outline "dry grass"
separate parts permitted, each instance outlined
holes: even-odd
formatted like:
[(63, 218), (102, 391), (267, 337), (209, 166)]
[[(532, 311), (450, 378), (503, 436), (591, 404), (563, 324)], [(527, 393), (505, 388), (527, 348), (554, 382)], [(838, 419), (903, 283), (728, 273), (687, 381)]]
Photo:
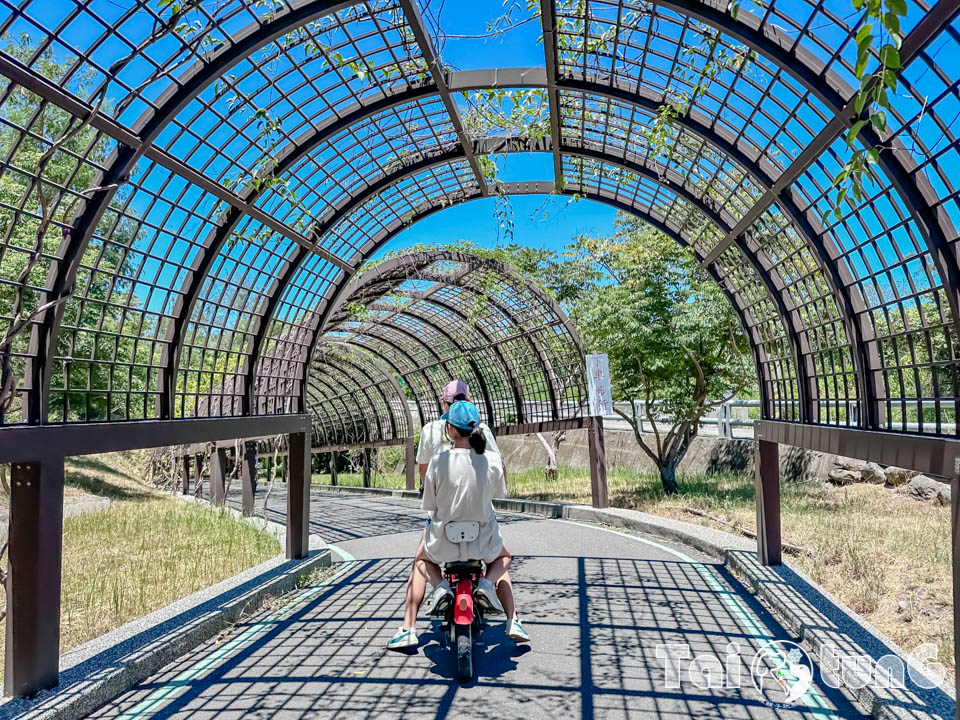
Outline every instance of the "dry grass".
[[(111, 509), (65, 519), (63, 545), (61, 651), (67, 650), (279, 554), (280, 545), (272, 535), (252, 528), (224, 512), (179, 501), (140, 482), (142, 461), (138, 453), (118, 453), (69, 460), (66, 475), (68, 497), (89, 493), (113, 499)], [(3, 624), (0, 624), (0, 647), (3, 647)]]
[[(817, 483), (792, 483), (784, 485), (781, 497), (783, 540), (810, 549), (810, 555), (790, 556), (789, 560), (909, 652), (922, 643), (935, 643), (939, 649), (939, 660), (954, 674), (951, 579), (950, 510), (931, 503), (921, 503), (880, 486), (862, 484), (843, 487), (824, 487)], [(680, 493), (672, 498), (663, 494), (658, 476), (611, 470), (608, 479), (611, 504), (730, 531), (728, 527), (685, 512), (684, 506), (700, 510), (714, 517), (756, 530), (753, 477), (726, 475), (680, 477)], [(514, 497), (590, 504), (590, 480), (586, 471), (564, 467), (554, 482), (547, 482), (539, 470), (509, 474), (509, 494)], [(376, 486), (403, 487), (402, 475), (374, 477)], [(360, 484), (359, 477), (340, 475), (343, 484)]]

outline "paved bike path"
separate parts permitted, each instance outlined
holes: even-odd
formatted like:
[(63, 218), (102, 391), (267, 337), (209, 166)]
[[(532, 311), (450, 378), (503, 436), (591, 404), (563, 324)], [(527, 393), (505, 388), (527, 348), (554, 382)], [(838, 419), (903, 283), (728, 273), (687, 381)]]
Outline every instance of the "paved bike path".
[[(421, 645), (415, 655), (388, 653), (383, 646), (400, 624), (405, 580), (422, 526), (422, 513), (411, 503), (389, 499), (314, 492), (311, 515), (313, 530), (343, 551), (339, 574), (322, 587), (309, 588), (289, 607), (262, 613), (236, 628), (229, 638), (208, 642), (99, 712), (99, 718), (215, 718), (568, 718), (864, 718), (840, 693), (815, 684), (796, 704), (782, 705), (784, 689), (769, 686), (763, 694), (753, 688), (748, 666), (767, 640), (788, 638), (767, 613), (714, 562), (683, 546), (579, 524), (503, 514), (503, 534), (515, 557), (513, 572), (518, 605), (533, 640), (531, 646), (517, 646), (505, 636), (502, 622), (490, 622), (475, 651), (476, 681), (464, 687), (454, 682), (454, 657), (425, 618), (420, 620)], [(693, 656), (711, 652), (724, 663), (731, 642), (741, 648), (741, 687), (701, 688), (689, 680), (684, 660), (679, 690), (665, 687), (664, 661), (656, 657), (655, 646), (669, 643), (688, 645)], [(285, 500), (281, 491), (273, 491), (270, 512), (280, 516)]]

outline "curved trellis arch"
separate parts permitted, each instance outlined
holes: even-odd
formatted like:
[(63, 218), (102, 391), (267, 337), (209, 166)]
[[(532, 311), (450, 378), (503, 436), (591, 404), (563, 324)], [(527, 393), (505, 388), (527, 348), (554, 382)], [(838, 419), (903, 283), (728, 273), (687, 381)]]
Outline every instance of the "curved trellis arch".
[[(360, 356), (374, 358), (382, 367), (389, 368), (401, 379), (423, 422), (437, 417), (439, 391), (446, 379), (459, 376), (473, 385), (486, 422), (498, 428), (541, 422), (564, 421), (581, 417), (586, 398), (582, 341), (558, 306), (537, 286), (499, 262), (449, 250), (411, 253), (381, 262), (349, 282), (327, 314), (314, 358), (347, 348)], [(337, 385), (325, 380), (341, 372), (313, 362), (305, 387)], [(341, 402), (356, 403), (360, 397), (344, 382)], [(334, 438), (322, 438), (321, 444), (333, 444)], [(368, 429), (363, 440), (373, 436)], [(316, 398), (307, 396), (308, 405)], [(359, 316), (357, 306), (365, 308)]]
[[(576, 21), (579, 9), (543, 2), (545, 68), (448, 73), (437, 56), (414, 3), (354, 5), (313, 0), (291, 4), (261, 17), (240, 3), (222, 12), (200, 10), (221, 48), (177, 48), (157, 80), (158, 95), (119, 81), (129, 96), (90, 118), (98, 133), (116, 140), (115, 150), (48, 268), (47, 298), (57, 303), (73, 286), (91, 238), (138, 159), (169, 171), (229, 206), (219, 221), (210, 223), (191, 260), (178, 261), (182, 281), (171, 294), (178, 302), (156, 314), (164, 334), (150, 340), (162, 353), (148, 361), (144, 403), (155, 396), (158, 406), (145, 417), (192, 414), (183, 403), (188, 393), (222, 395), (207, 411), (247, 414), (292, 411), (303, 387), (258, 396), (259, 372), (280, 358), (296, 356), (301, 370), (283, 369), (270, 381), (288, 388), (304, 376), (311, 345), (277, 329), (276, 322), (310, 318), (305, 336), (316, 336), (316, 304), (302, 297), (292, 311), (284, 292), (303, 280), (300, 268), (321, 258), (328, 263), (308, 290), (319, 300), (362, 260), (370, 243), (343, 244), (339, 227), (364, 209), (352, 199), (384, 197), (419, 168), (425, 176), (445, 165), (447, 175), (423, 195), (460, 201), (491, 192), (477, 165), (476, 156), (503, 150), (503, 138), (470, 139), (465, 132), (454, 94), (473, 88), (545, 89), (550, 98), (551, 139), (534, 149), (555, 153), (556, 167), (568, 174), (572, 157), (629, 169), (690, 202), (723, 233), (697, 254), (706, 266), (718, 265), (728, 290), (762, 285), (789, 340), (795, 398), (782, 402), (773, 418), (905, 429), (907, 402), (920, 382), (934, 382), (938, 407), (949, 407), (956, 383), (917, 366), (944, 364), (943, 358), (898, 360), (897, 342), (914, 329), (888, 319), (895, 304), (947, 301), (938, 324), (921, 332), (945, 332), (951, 358), (958, 319), (955, 226), (929, 179), (943, 180), (943, 169), (922, 159), (927, 148), (906, 124), (882, 137), (868, 126), (859, 134), (865, 146), (890, 146), (881, 156), (881, 204), (893, 205), (905, 232), (922, 238), (925, 282), (912, 282), (892, 300), (846, 238), (853, 222), (823, 224), (818, 216), (824, 193), (813, 172), (840, 157), (832, 145), (853, 117), (850, 66), (821, 27), (832, 26), (851, 38), (855, 29), (820, 5), (795, 10), (809, 20), (795, 23), (776, 3), (732, 18), (726, 11), (696, 0), (670, 0), (642, 10), (679, 28), (678, 38), (713, 27), (726, 48), (738, 42), (757, 55), (750, 62), (794, 83), (804, 96), (783, 107), (782, 134), (793, 121), (812, 137), (797, 157), (769, 152), (784, 145), (756, 127), (753, 112), (727, 105), (745, 71), (714, 80), (717, 92), (679, 111), (671, 121), (757, 188), (732, 215), (729, 194), (713, 205), (715, 179), (702, 153), (688, 165), (660, 168), (632, 159), (630, 143), (615, 126), (616, 112), (631, 111), (630, 127), (640, 127), (669, 99), (668, 81), (678, 61), (659, 79), (648, 74), (620, 13), (595, 12), (582, 28), (585, 39), (597, 31), (591, 23), (601, 17), (617, 38), (610, 72), (600, 72), (602, 52), (586, 42), (557, 49), (558, 37), (570, 33), (556, 18)], [(217, 109), (214, 83), (236, 88), (257, 75), (259, 61), (281, 59), (312, 39), (314, 21), (338, 37), (332, 47), (363, 46), (371, 77), (348, 77), (333, 62), (314, 66), (329, 88), (343, 86), (345, 101), (303, 111), (275, 99), (281, 139), (268, 149), (245, 136), (246, 147), (255, 157), (276, 156), (272, 164), (253, 163), (251, 181), (225, 188), (218, 158), (235, 168), (240, 162), (207, 149), (195, 169), (184, 164), (199, 156), (172, 141), (187, 132), (186, 122)], [(272, 179), (294, 178), (304, 163), (322, 155), (341, 129), (374, 128), (383, 114), (416, 107), (434, 136), (430, 143), (413, 142), (414, 153), (388, 161), (384, 172), (352, 177), (342, 195), (316, 195), (310, 223), (276, 192)], [(51, 376), (68, 373), (75, 334), (83, 333), (107, 341), (107, 330), (74, 319), (65, 340), (60, 328), (69, 304), (53, 304), (38, 325), (24, 393), (27, 420), (45, 423), (50, 410)], [(933, 63), (926, 49), (935, 37), (956, 37), (949, 25), (959, 10), (955, 2), (939, 2), (909, 18), (901, 54), (903, 83), (911, 98), (921, 97), (924, 87), (910, 66)], [(37, 77), (33, 62), (0, 57), (0, 72), (69, 113), (90, 114), (69, 92)], [(274, 252), (261, 247), (241, 270), (223, 270), (251, 246), (250, 233), (259, 226), (283, 242)], [(621, 108), (588, 120), (563, 111), (564, 107), (619, 103)], [(742, 131), (705, 111), (707, 98), (744, 119)], [(274, 279), (244, 286), (252, 266), (262, 262)], [(306, 74), (284, 85), (292, 93), (314, 92)], [(887, 261), (880, 272), (904, 274), (910, 257)], [(72, 383), (65, 375), (58, 393), (62, 420)], [(78, 47), (76, 67), (97, 67), (93, 55)], [(892, 233), (899, 228), (872, 228), (860, 216), (855, 216), (867, 234)], [(162, 44), (159, 38), (137, 38), (134, 51)], [(254, 126), (248, 116), (232, 129), (240, 136)], [(599, 9), (616, 6), (620, 0), (589, 0)], [(212, 149), (211, 133), (198, 132), (199, 144)], [(195, 390), (177, 386), (199, 372)], [(910, 118), (908, 105), (893, 109), (897, 118)], [(28, 18), (29, 1), (10, 16)], [(448, 192), (451, 177), (462, 187), (459, 195)], [(777, 99), (763, 90), (758, 107)], [(276, 349), (281, 338), (298, 352)], [(604, 135), (600, 144), (585, 139), (589, 133)], [(48, 37), (66, 43), (69, 31)], [(820, 113), (812, 124), (801, 112)], [(138, 174), (136, 194), (147, 186)], [(106, 419), (113, 419), (108, 390)], [(295, 76), (292, 64), (279, 77)], [(78, 7), (69, 18), (92, 11)], [(97, 68), (107, 78), (113, 68)]]
[[(768, 367), (763, 343), (758, 333), (758, 323), (752, 319), (750, 310), (744, 306), (736, 290), (718, 275), (715, 268), (708, 266), (707, 271), (720, 286), (740, 318), (741, 322), (751, 339), (750, 343), (758, 373), (759, 386), (764, 407), (769, 411), (773, 405), (772, 391), (775, 381), (768, 373)], [(571, 186), (562, 191), (569, 196), (578, 195), (637, 216), (682, 244), (690, 247), (682, 235), (681, 229), (626, 203), (621, 199)], [(350, 285), (345, 282), (340, 284), (332, 295), (332, 300), (324, 304), (318, 312), (320, 318), (311, 347), (317, 344), (331, 312), (345, 303)], [(511, 194), (549, 194), (552, 183), (505, 183), (505, 190)], [(369, 250), (373, 254), (383, 247), (409, 225), (403, 225), (382, 232), (374, 241)], [(449, 206), (430, 206), (409, 221), (413, 224)], [(468, 198), (451, 198), (450, 204), (468, 202), (480, 197)], [(545, 296), (545, 300), (560, 313), (554, 301)]]
[[(809, 353), (804, 354), (800, 331), (795, 321), (795, 315), (788, 306), (789, 298), (777, 290), (777, 275), (770, 262), (762, 264), (755, 254), (747, 250), (744, 243), (738, 243), (745, 257), (762, 279), (771, 299), (776, 305), (781, 321), (788, 330), (794, 367), (798, 375), (798, 407), (807, 409), (813, 402), (809, 394), (810, 384), (802, 362), (809, 362)], [(723, 231), (732, 226), (734, 220), (724, 218), (680, 185), (669, 186)], [(407, 223), (396, 223), (370, 241), (362, 252), (366, 255), (374, 253), (414, 219), (409, 219)], [(376, 184), (376, 190), (356, 198), (339, 212), (340, 217), (348, 216), (372, 197), (381, 189), (392, 184), (384, 182)], [(655, 177), (652, 173), (636, 164), (611, 156), (607, 162), (631, 171), (636, 171), (646, 177)], [(416, 219), (453, 204), (481, 197), (479, 192), (471, 197), (453, 197), (428, 208), (423, 215), (417, 214)], [(312, 348), (316, 342), (326, 309), (329, 305), (322, 302), (315, 315), (313, 338), (307, 347)], [(393, 179), (394, 183), (419, 171), (427, 164), (439, 166), (450, 161), (446, 158), (431, 162), (424, 161), (408, 171), (402, 171)], [(343, 278), (331, 294), (334, 299), (333, 305), (348, 281)], [(497, 142), (498, 150), (524, 148)], [(551, 192), (548, 187), (538, 183), (535, 191), (539, 193)], [(634, 207), (631, 212), (649, 220), (650, 216)], [(523, 192), (522, 184), (513, 184), (510, 191)], [(679, 229), (671, 229), (668, 233), (679, 240)], [(577, 194), (572, 183), (569, 188), (564, 191), (568, 194)], [(728, 291), (736, 295), (736, 289), (727, 286)]]
[[(865, 17), (816, 0), (778, 0), (729, 6), (712, 0), (540, 0), (543, 67), (450, 72), (436, 51), (416, 0), (290, 0), (131, 4), (21, 0), (0, 8), (0, 144), (9, 150), (0, 160), (0, 327), (7, 336), (2, 353), (0, 420), (5, 437), (2, 460), (16, 462), (14, 489), (35, 512), (9, 547), (12, 566), (39, 568), (49, 598), (57, 593), (58, 487), (66, 454), (289, 433), (288, 555), (301, 558), (309, 546), (309, 417), (296, 411), (313, 410), (317, 436), (364, 443), (391, 442), (414, 426), (407, 393), (414, 395), (421, 422), (432, 417), (440, 383), (452, 373), (477, 379), (487, 417), (527, 432), (556, 421), (598, 427), (579, 418), (551, 367), (557, 349), (533, 334), (498, 335), (494, 315), (510, 327), (532, 321), (507, 303), (490, 302), (483, 332), (457, 332), (474, 319), (462, 303), (495, 294), (443, 277), (444, 297), (338, 341), (347, 319), (336, 314), (363, 263), (406, 226), (446, 207), (501, 192), (578, 195), (634, 214), (689, 248), (725, 293), (742, 320), (758, 370), (763, 420), (758, 426), (758, 532), (761, 563), (778, 561), (776, 442), (911, 467), (941, 477), (953, 474), (960, 428), (960, 188), (956, 185), (958, 69), (936, 59), (960, 52), (960, 0), (911, 0), (899, 19), (904, 31), (886, 122), (861, 125), (855, 45)], [(509, 130), (474, 123), (458, 93), (485, 88), (510, 99), (531, 90), (543, 103), (520, 144)], [(486, 155), (521, 151), (552, 153), (554, 181), (500, 184), (486, 173)], [(832, 214), (833, 177), (866, 150), (880, 150), (865, 196)], [(40, 614), (12, 623), (21, 648), (42, 647), (44, 677), (56, 677), (56, 642), (23, 642), (24, 632), (57, 625), (57, 602), (21, 602)], [(554, 332), (555, 304), (533, 292), (531, 301)], [(579, 350), (564, 371), (582, 381)], [(743, 60), (716, 70), (720, 52)], [(38, 690), (35, 674), (19, 685), (27, 695)], [(33, 496), (38, 476), (54, 491)], [(868, 74), (881, 59), (869, 48)], [(25, 671), (8, 661), (8, 679)]]

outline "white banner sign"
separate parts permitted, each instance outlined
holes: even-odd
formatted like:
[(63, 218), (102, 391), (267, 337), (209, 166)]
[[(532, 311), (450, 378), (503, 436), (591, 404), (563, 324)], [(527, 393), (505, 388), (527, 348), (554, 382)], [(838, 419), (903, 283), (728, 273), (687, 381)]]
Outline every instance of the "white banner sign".
[(610, 415), (613, 411), (608, 362), (608, 354), (591, 354), (586, 356), (589, 408), (589, 415), (594, 416)]

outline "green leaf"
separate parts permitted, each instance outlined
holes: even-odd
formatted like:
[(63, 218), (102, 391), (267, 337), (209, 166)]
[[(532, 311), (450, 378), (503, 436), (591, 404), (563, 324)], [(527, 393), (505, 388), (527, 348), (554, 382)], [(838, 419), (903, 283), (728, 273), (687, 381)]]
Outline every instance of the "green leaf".
[(892, 45), (886, 44), (880, 50), (880, 62), (888, 69), (896, 70), (900, 68), (900, 55), (898, 49)]
[(905, 16), (907, 13), (907, 8), (905, 0), (887, 0), (886, 4), (890, 12), (900, 16)]
[(886, 115), (884, 111), (879, 111), (870, 115), (870, 120), (873, 125), (877, 130), (882, 132), (886, 130)]
[(867, 93), (862, 91), (857, 94), (855, 101), (855, 107), (854, 107), (856, 115), (859, 116), (862, 112), (867, 100)]
[(868, 120), (858, 120), (851, 128), (847, 135), (846, 142), (849, 147), (853, 147), (853, 145), (863, 127), (868, 124)]
[(892, 91), (896, 91), (898, 83), (898, 74), (892, 70), (888, 69), (883, 72), (883, 81), (887, 88)]

